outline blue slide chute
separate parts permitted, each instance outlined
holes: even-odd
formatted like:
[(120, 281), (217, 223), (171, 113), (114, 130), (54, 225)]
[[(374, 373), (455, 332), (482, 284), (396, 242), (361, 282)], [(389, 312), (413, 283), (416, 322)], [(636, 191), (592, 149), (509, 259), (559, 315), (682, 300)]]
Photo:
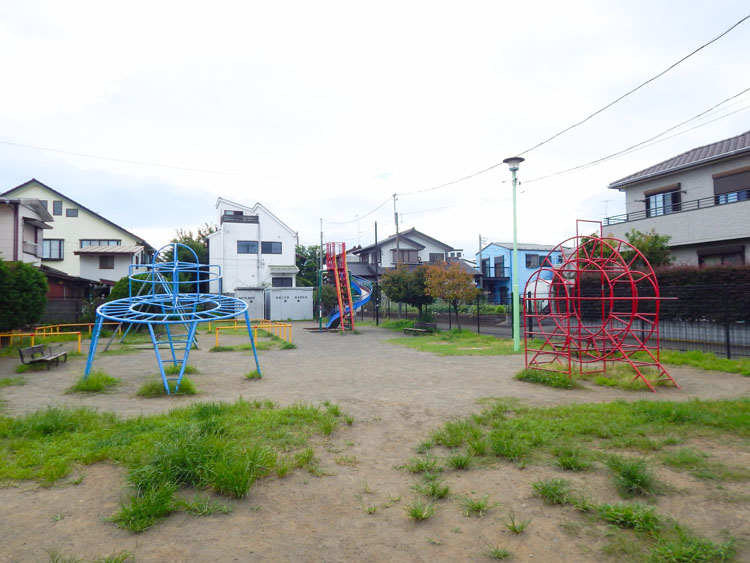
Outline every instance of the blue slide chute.
[[(352, 291), (352, 296), (353, 308), (355, 311), (367, 303), (371, 299), (372, 291), (372, 283), (365, 279), (357, 276), (350, 276)], [(339, 307), (336, 305), (329, 315), (329, 320), (325, 327), (329, 329), (338, 327), (340, 320), (340, 314)], [(349, 307), (346, 307), (345, 312), (349, 312)]]

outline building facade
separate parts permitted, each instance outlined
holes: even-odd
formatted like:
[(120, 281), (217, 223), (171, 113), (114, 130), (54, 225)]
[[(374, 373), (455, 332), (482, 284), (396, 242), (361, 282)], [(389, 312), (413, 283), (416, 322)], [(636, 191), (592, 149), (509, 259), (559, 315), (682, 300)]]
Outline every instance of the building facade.
[[(513, 243), (491, 242), (476, 255), (477, 261), (481, 269), (483, 290), (487, 292), (490, 302), (505, 305), (510, 304), (512, 299), (512, 291)], [(541, 267), (553, 267), (563, 262), (563, 255), (559, 250), (554, 252), (547, 258), (551, 251), (557, 247), (535, 244), (517, 243), (519, 268), (518, 275), (519, 292), (523, 292), (527, 282), (533, 273)], [(551, 272), (543, 272), (540, 276), (544, 279), (551, 279)]]
[(0, 260), (9, 261), (21, 261), (37, 266), (41, 265), (44, 245), (44, 231), (52, 229), (51, 223), (54, 219), (39, 199), (29, 198), (9, 198), (0, 196)]
[(608, 187), (625, 193), (627, 213), (603, 219), (604, 234), (621, 240), (632, 230), (670, 236), (669, 246), (676, 263), (691, 265), (742, 264), (750, 262), (750, 130), (738, 136), (693, 149), (611, 183)]
[(373, 266), (377, 264), (385, 270), (395, 268), (400, 264), (414, 266), (425, 264), (433, 264), (447, 261), (449, 254), (455, 249), (413, 228), (391, 236), (375, 244), (353, 250), (353, 254), (359, 257), (359, 262)]
[[(298, 271), (295, 261), (296, 232), (258, 202), (250, 207), (218, 197), (216, 204), (219, 228), (207, 237), (209, 245), (209, 264), (221, 266), (223, 279), (221, 291), (225, 294), (233, 295), (238, 288), (283, 287), (296, 287), (296, 275)], [(211, 284), (210, 291), (217, 294), (220, 290), (218, 281)]]
[(111, 286), (122, 277), (127, 276), (130, 265), (150, 261), (155, 250), (146, 241), (39, 181), (33, 179), (0, 195), (0, 199), (5, 198), (34, 198), (54, 220), (41, 242), (41, 262), (70, 276), (83, 278)]

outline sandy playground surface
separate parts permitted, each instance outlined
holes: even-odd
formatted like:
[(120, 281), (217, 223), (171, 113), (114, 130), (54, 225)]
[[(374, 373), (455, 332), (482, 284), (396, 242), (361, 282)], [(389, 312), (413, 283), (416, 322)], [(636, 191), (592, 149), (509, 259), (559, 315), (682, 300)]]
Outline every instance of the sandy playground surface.
[[(84, 405), (126, 416), (159, 412), (192, 402), (233, 401), (239, 397), (269, 399), (283, 407), (296, 402), (319, 404), (326, 399), (337, 404), (356, 421), (313, 443), (320, 465), (330, 475), (314, 476), (301, 469), (282, 479), (274, 476), (258, 481), (242, 501), (225, 500), (235, 508), (232, 514), (195, 517), (180, 511), (141, 534), (127, 533), (105, 519), (116, 512), (127, 490), (123, 468), (105, 462), (81, 468), (85, 478), (79, 485), (65, 483), (46, 488), (26, 482), (0, 488), (0, 561), (49, 561), (50, 549), (65, 556), (90, 560), (129, 550), (135, 561), (306, 561), (488, 561), (487, 548), (498, 546), (512, 550), (515, 561), (603, 561), (607, 527), (568, 508), (546, 506), (532, 494), (531, 482), (553, 476), (566, 477), (595, 502), (617, 502), (604, 470), (575, 474), (550, 467), (532, 465), (523, 470), (502, 460), (491, 467), (444, 474), (453, 496), (439, 502), (436, 515), (420, 524), (410, 521), (403, 507), (416, 496), (412, 487), (418, 479), (399, 467), (415, 455), (416, 447), (435, 429), (450, 419), (481, 411), (478, 400), (490, 397), (517, 397), (526, 405), (596, 402), (618, 399), (675, 400), (750, 397), (750, 377), (673, 367), (670, 372), (683, 389), (660, 388), (657, 394), (628, 392), (592, 386), (565, 392), (512, 379), (523, 366), (523, 356), (488, 356), (440, 357), (384, 342), (398, 334), (374, 327), (361, 327), (359, 335), (317, 334), (302, 329), (312, 323), (294, 323), (293, 336), (297, 349), (261, 352), (262, 381), (247, 381), (242, 375), (251, 370), (249, 357), (238, 352), (208, 353), (214, 338), (204, 334), (189, 361), (201, 371), (192, 377), (199, 389), (199, 396), (145, 399), (134, 396), (147, 374), (158, 372), (152, 350), (118, 356), (97, 356), (95, 367), (124, 381), (113, 393), (84, 396), (63, 393), (83, 373), (85, 358), (74, 358), (52, 370), (26, 373), (27, 385), (5, 387), (0, 392), (5, 414), (18, 415), (51, 405)], [(750, 560), (750, 507), (745, 482), (717, 485), (660, 467), (656, 475), (680, 492), (656, 498), (657, 512), (672, 516), (704, 537), (720, 541), (719, 530), (725, 528), (743, 542), (737, 560)], [(707, 451), (713, 458), (732, 465), (750, 466), (750, 452), (726, 445), (699, 442), (687, 444)], [(488, 494), (494, 506), (481, 518), (464, 516), (460, 498)], [(509, 510), (531, 521), (524, 535), (513, 536), (502, 523)], [(0, 358), (0, 377), (13, 377), (18, 358)], [(242, 337), (222, 336), (222, 345), (245, 341)], [(378, 507), (371, 515), (364, 507), (372, 505)]]

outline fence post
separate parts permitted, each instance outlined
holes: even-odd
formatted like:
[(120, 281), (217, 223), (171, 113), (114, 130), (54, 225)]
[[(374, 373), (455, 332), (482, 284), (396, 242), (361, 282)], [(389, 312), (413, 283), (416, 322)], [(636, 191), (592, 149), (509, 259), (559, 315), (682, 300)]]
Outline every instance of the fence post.
[(723, 286), (722, 297), (722, 301), (724, 305), (724, 317), (725, 339), (726, 353), (727, 359), (731, 359), (731, 350), (730, 333), (729, 310), (729, 299), (728, 299), (726, 286)]
[(477, 312), (477, 334), (481, 333), (480, 328), (480, 294), (481, 293), (477, 292), (476, 302)]

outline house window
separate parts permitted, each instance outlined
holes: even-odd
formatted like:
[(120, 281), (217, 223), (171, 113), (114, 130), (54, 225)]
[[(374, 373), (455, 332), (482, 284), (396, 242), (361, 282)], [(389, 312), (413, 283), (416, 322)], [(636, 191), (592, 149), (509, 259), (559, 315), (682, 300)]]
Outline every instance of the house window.
[(78, 209), (76, 208), (67, 208), (66, 211), (66, 217), (78, 217)]
[(674, 213), (680, 211), (681, 191), (678, 189), (647, 195), (645, 200), (647, 217), (659, 216)]
[(101, 255), (103, 256), (99, 256), (99, 269), (114, 269), (115, 257), (113, 256)]
[(272, 277), (272, 287), (293, 287), (293, 281), (291, 277)]
[(80, 239), (80, 248), (84, 248), (90, 246), (117, 246), (121, 245), (121, 241), (116, 239)]
[(445, 261), (445, 254), (443, 253), (429, 253), (429, 261), (430, 263), (441, 262)]
[(484, 277), (490, 277), (490, 260), (489, 258), (487, 259), (482, 259), (481, 264), (481, 272)]
[(39, 200), (41, 205), (43, 206), (45, 210), (48, 210), (48, 200)]
[(381, 262), (382, 260), (382, 249), (378, 249), (370, 254), (371, 258), (371, 263), (373, 264), (377, 264)]
[(257, 241), (237, 241), (237, 254), (258, 254), (258, 245)]
[(282, 254), (282, 243), (280, 242), (263, 241), (261, 244), (261, 254)]
[(745, 245), (732, 245), (723, 247), (708, 249), (698, 251), (699, 266), (734, 265), (741, 265), (745, 263)]
[(505, 273), (504, 262), (504, 256), (495, 256), (494, 259), (494, 263), (495, 277), (507, 277)]
[(718, 205), (743, 201), (750, 200), (750, 171), (746, 170), (738, 173), (726, 173), (719, 176), (714, 175), (714, 185), (715, 203)]
[(362, 253), (359, 258), (361, 263), (368, 263), (369, 259), (369, 255), (366, 253)]
[(53, 212), (52, 214), (56, 216), (60, 216), (62, 215), (63, 203), (61, 200), (54, 200), (53, 203)]
[(396, 259), (396, 249), (392, 249), (393, 263), (397, 263), (414, 264), (418, 263), (419, 259), (417, 250), (399, 250), (399, 260)]
[(45, 239), (43, 242), (43, 251), (42, 258), (48, 260), (64, 260), (64, 239)]
[(544, 257), (537, 254), (526, 254), (526, 268), (539, 268), (541, 261)]

